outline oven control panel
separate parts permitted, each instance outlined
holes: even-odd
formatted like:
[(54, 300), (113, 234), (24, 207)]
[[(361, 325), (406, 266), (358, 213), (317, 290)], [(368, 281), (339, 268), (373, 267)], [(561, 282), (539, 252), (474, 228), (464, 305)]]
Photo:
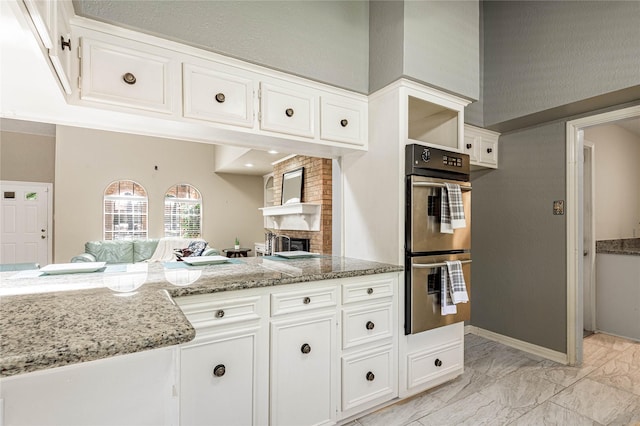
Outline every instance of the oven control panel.
[(417, 144), (406, 145), (406, 152), (405, 167), (406, 175), (413, 175), (449, 178), (459, 180), (468, 181), (470, 170), (470, 162), (469, 155), (465, 154), (452, 152)]

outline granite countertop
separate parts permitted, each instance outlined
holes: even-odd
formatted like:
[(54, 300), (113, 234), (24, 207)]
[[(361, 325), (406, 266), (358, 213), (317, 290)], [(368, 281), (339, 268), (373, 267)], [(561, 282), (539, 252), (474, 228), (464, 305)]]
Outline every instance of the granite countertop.
[(285, 260), (273, 257), (257, 257), (230, 259), (230, 263), (202, 266), (189, 266), (182, 263), (146, 263), (131, 265), (109, 265), (104, 272), (58, 275), (41, 275), (39, 271), (0, 272), (0, 378), (55, 367), (184, 343), (195, 338), (195, 331), (178, 306), (174, 303), (173, 298), (183, 296), (314, 281), (402, 271), (402, 266), (339, 257), (321, 256), (310, 258)]
[(632, 255), (640, 256), (640, 238), (630, 238), (628, 239), (602, 240), (596, 242), (596, 253)]

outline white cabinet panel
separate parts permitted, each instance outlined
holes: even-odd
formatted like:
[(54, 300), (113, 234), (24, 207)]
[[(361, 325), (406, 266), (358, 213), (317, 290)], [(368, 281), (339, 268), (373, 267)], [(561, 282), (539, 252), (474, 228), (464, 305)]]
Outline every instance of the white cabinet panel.
[(109, 42), (83, 37), (81, 41), (82, 45), (81, 89), (80, 96), (82, 100), (86, 100), (151, 111), (167, 113), (172, 113), (171, 92), (171, 59), (167, 56), (163, 56), (160, 49), (116, 37), (109, 37)]
[(271, 131), (293, 135), (313, 138), (315, 135), (315, 116), (316, 112), (317, 96), (311, 92), (306, 92), (300, 89), (287, 88), (266, 83), (261, 83), (261, 129)]
[(57, 2), (48, 0), (24, 0), (24, 3), (37, 31), (40, 38), (45, 48), (50, 50), (54, 45), (55, 35), (56, 14), (55, 10)]
[(451, 343), (427, 348), (408, 354), (407, 359), (407, 368), (409, 380), (407, 384), (409, 389), (422, 386), (429, 383), (433, 383), (433, 386), (438, 385), (437, 380), (441, 377), (450, 374), (458, 374), (462, 373), (464, 365), (464, 356), (463, 343), (455, 341)]
[(464, 145), (464, 152), (470, 156), (470, 162), (478, 162), (478, 155), (480, 148), (481, 137), (470, 135), (466, 132), (466, 128), (465, 126)]
[(271, 315), (274, 316), (298, 312), (304, 312), (323, 307), (337, 306), (337, 290), (335, 286), (331, 287), (308, 289), (289, 292), (275, 293), (271, 295)]
[(322, 139), (361, 145), (366, 144), (366, 103), (359, 104), (351, 103), (342, 99), (322, 97), (321, 102), (321, 129), (320, 136)]
[(366, 279), (355, 279), (348, 283), (342, 284), (342, 296), (344, 305), (356, 302), (369, 301), (393, 296), (395, 292), (396, 280), (389, 278), (366, 277)]
[(481, 163), (485, 164), (489, 166), (497, 166), (498, 150), (498, 145), (497, 141), (483, 139), (481, 146), (481, 152), (480, 159)]
[(197, 295), (186, 297), (178, 298), (177, 302), (189, 320), (196, 329), (202, 329), (208, 327), (214, 327), (238, 323), (243, 321), (260, 319), (260, 309), (261, 299), (259, 296), (253, 297), (231, 298), (232, 299), (218, 298), (212, 295)]
[(183, 346), (181, 350), (180, 421), (182, 425), (236, 425), (243, 426), (257, 424), (254, 414), (254, 408), (257, 391), (256, 382), (257, 337), (258, 329), (254, 328), (208, 338), (195, 344)]
[(387, 303), (376, 305), (364, 305), (357, 307), (344, 308), (342, 314), (343, 329), (342, 338), (342, 348), (347, 349), (358, 345), (372, 342), (386, 338), (391, 338), (393, 332), (392, 327), (393, 323), (392, 319), (393, 311), (390, 301)]
[(498, 145), (499, 133), (466, 124), (464, 126), (464, 150), (470, 157), (470, 161), (472, 168), (498, 168)]
[(221, 65), (211, 63), (209, 67), (203, 67), (187, 63), (183, 65), (184, 109), (183, 113), (185, 117), (246, 127), (253, 127), (253, 79), (243, 76), (242, 70), (222, 69)]
[(336, 414), (334, 392), (334, 363), (336, 358), (335, 341), (335, 311), (313, 316), (294, 315), (284, 320), (271, 322), (271, 425), (310, 425), (331, 424), (335, 422)]
[(395, 393), (395, 376), (393, 372), (393, 349), (390, 345), (342, 357), (342, 407), (343, 413), (351, 411), (355, 413), (380, 402), (380, 398), (392, 398)]

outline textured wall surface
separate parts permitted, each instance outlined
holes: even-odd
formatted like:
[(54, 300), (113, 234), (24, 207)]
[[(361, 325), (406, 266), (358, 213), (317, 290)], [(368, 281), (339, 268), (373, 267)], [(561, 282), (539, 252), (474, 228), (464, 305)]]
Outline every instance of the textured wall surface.
[(39, 182), (54, 183), (54, 170), (55, 138), (50, 136), (37, 135), (2, 131), (0, 134), (0, 180), (16, 181)]
[(404, 74), (435, 87), (472, 99), (479, 99), (479, 3), (475, 1), (405, 1), (404, 16)]
[(520, 1), (500, 2), (484, 1), (484, 119), (487, 126), (606, 93), (640, 85), (640, 1), (567, 1)]
[(369, 91), (373, 93), (399, 78), (403, 75), (404, 36), (404, 1), (375, 1), (370, 3), (369, 30)]
[(73, 4), (77, 15), (108, 22), (193, 45), (269, 67), (363, 93), (368, 93), (368, 72), (369, 2), (363, 1), (253, 1), (131, 0), (75, 0)]
[(472, 212), (472, 254), (473, 258), (472, 279), (473, 292), (472, 325), (560, 352), (566, 353), (566, 216), (552, 214), (553, 200), (565, 200), (565, 123), (559, 122), (500, 136), (500, 166), (499, 170), (472, 172), (473, 195)]

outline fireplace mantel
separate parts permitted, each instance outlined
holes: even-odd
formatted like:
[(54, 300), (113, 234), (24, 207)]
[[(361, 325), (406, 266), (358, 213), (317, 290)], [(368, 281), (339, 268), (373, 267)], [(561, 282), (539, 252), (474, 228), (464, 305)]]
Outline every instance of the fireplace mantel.
[(270, 228), (278, 230), (320, 231), (321, 204), (311, 203), (287, 203), (289, 204), (261, 208), (264, 217), (267, 217), (271, 224)]

